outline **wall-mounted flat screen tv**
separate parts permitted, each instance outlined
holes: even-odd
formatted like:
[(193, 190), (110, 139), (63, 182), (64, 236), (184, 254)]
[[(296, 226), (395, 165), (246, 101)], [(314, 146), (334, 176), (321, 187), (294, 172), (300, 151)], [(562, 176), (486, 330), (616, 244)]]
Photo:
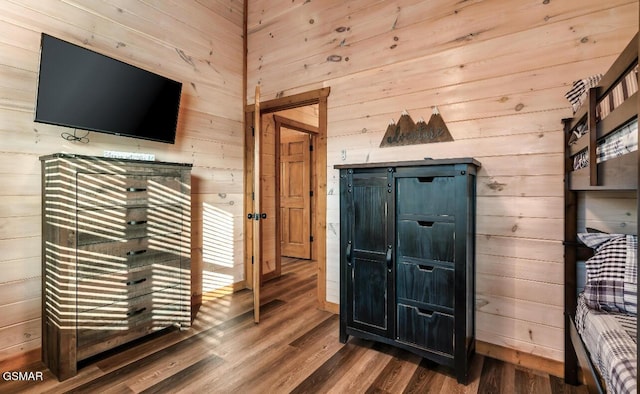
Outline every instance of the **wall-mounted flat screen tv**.
[(35, 115), (35, 121), (38, 122), (169, 143), (174, 143), (176, 131), (182, 84), (178, 82), (51, 36), (42, 33), (40, 66)]

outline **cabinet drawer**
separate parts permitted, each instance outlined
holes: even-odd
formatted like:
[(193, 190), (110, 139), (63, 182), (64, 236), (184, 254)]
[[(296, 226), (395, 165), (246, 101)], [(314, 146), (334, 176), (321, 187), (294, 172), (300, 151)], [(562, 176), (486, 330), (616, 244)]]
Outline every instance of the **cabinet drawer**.
[(396, 181), (396, 206), (399, 214), (419, 214), (432, 216), (445, 215), (454, 215), (456, 202), (455, 193), (455, 177), (439, 176), (441, 177), (421, 177), (399, 178)]
[(397, 315), (398, 322), (397, 331), (397, 340), (403, 342), (428, 350), (444, 353), (452, 356), (454, 348), (453, 344), (454, 334), (454, 319), (452, 315), (445, 314), (438, 312), (424, 311), (412, 306), (398, 304)]
[(152, 265), (140, 267), (120, 274), (115, 273), (79, 278), (77, 284), (77, 307), (79, 312), (87, 311), (104, 306), (135, 298), (149, 293), (179, 286), (183, 282), (184, 278), (179, 269), (179, 261), (175, 261), (174, 267), (170, 265), (158, 266)]
[(396, 229), (397, 233), (398, 255), (422, 259), (428, 259), (437, 261), (450, 262), (454, 262), (454, 243), (455, 223), (446, 223), (410, 220), (398, 220)]
[(180, 205), (160, 205), (162, 206), (139, 207), (122, 207), (102, 209), (81, 210), (77, 211), (78, 245), (84, 245), (99, 242), (122, 240), (134, 238), (151, 237), (173, 233), (179, 233), (182, 229), (182, 213)]
[(179, 174), (172, 176), (133, 175), (111, 174), (95, 174), (77, 173), (77, 203), (80, 208), (112, 206), (178, 203), (183, 199), (181, 180)]
[(454, 270), (451, 268), (447, 268), (435, 265), (421, 264), (400, 261), (397, 266), (398, 267), (397, 286), (397, 297), (421, 303), (437, 305), (448, 308), (453, 308), (454, 294)]
[(179, 239), (175, 240), (164, 236), (156, 238), (138, 238), (120, 242), (110, 242), (91, 244), (78, 247), (77, 266), (77, 277), (84, 277), (107, 274), (125, 273), (134, 268), (153, 264), (154, 267), (166, 266), (171, 267), (180, 267), (180, 249)]
[(164, 291), (156, 292), (86, 311), (77, 313), (77, 336), (78, 358), (85, 358), (116, 346), (129, 340), (172, 325), (184, 323), (189, 320), (189, 313), (184, 306), (184, 294), (181, 294), (179, 289), (168, 289)]

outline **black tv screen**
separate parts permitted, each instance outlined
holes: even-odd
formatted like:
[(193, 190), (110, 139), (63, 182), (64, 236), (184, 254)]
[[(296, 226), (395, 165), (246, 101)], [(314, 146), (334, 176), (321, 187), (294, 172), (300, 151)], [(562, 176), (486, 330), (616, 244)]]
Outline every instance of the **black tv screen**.
[(48, 35), (42, 33), (40, 68), (35, 115), (35, 121), (45, 123), (81, 129), (169, 143), (174, 143), (182, 85), (178, 82)]

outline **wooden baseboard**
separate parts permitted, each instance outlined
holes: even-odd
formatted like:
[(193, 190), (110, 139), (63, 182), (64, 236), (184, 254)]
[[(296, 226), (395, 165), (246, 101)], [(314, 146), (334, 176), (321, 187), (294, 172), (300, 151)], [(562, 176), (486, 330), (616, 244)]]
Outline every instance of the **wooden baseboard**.
[(40, 361), (41, 361), (41, 349), (40, 347), (33, 349), (26, 352), (17, 354), (8, 358), (4, 360), (0, 360), (0, 371), (24, 371), (24, 368), (32, 365)]
[(321, 309), (335, 314), (339, 314), (339, 304), (329, 302), (325, 301), (324, 304), (321, 305)]
[(476, 352), (483, 355), (528, 368), (562, 378), (564, 377), (564, 362), (553, 360), (512, 349), (480, 341), (476, 341)]
[(201, 294), (196, 294), (192, 295), (192, 305), (196, 305), (202, 303), (203, 300), (208, 300), (217, 298), (231, 294), (247, 288), (246, 281), (243, 280), (217, 289), (212, 291)]

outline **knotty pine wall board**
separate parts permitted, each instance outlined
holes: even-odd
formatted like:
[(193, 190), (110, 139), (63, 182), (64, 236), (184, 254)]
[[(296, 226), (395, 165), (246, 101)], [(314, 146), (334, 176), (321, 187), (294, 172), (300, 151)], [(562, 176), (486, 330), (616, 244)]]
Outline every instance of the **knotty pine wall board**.
[(483, 254), (477, 254), (477, 272), (488, 275), (499, 276), (507, 278), (517, 278), (527, 280), (559, 285), (563, 285), (564, 281), (563, 274), (564, 267), (563, 262), (551, 261), (545, 261), (537, 259), (517, 257), (499, 256)]
[(509, 297), (503, 297), (495, 295), (485, 295), (479, 292), (477, 296), (476, 308), (484, 313), (498, 315), (507, 316), (515, 319), (562, 328), (564, 323), (563, 306), (554, 306), (535, 301), (519, 300)]
[(5, 326), (15, 324), (14, 320), (11, 317), (16, 315), (20, 315), (24, 322), (39, 319), (41, 312), (41, 300), (39, 296), (31, 299), (23, 300), (9, 304), (0, 307), (0, 326)]
[(564, 218), (564, 201), (563, 197), (533, 197), (511, 196), (477, 196), (477, 208), (478, 214), (485, 215), (521, 217), (544, 218)]
[(0, 272), (3, 272), (1, 283), (7, 283), (30, 278), (39, 278), (41, 274), (41, 261), (40, 256), (32, 256), (15, 260), (11, 260), (0, 262)]
[[(476, 314), (476, 330), (479, 332), (490, 332), (494, 335), (504, 339), (503, 342), (517, 341), (521, 343), (522, 348), (524, 352), (532, 354), (539, 354), (543, 357), (557, 359), (559, 355), (561, 359), (564, 352), (556, 349), (562, 348), (564, 341), (562, 337), (563, 330), (543, 324), (528, 322), (521, 320), (477, 311)], [(512, 332), (517, 334), (509, 337)], [(501, 343), (500, 346), (506, 346)]]
[(197, 3), (209, 9), (216, 15), (223, 17), (231, 22), (238, 27), (242, 28), (244, 21), (244, 2), (240, 0), (196, 0)]
[(538, 154), (521, 154), (494, 156), (482, 156), (484, 170), (482, 175), (489, 176), (546, 175), (563, 175), (563, 153), (557, 152), (558, 153)]
[[(557, 334), (563, 330), (544, 324), (534, 323), (512, 318), (476, 311), (476, 319), (477, 329), (484, 331), (491, 331), (499, 335), (528, 343), (532, 346), (541, 346), (553, 349), (561, 348), (564, 342), (563, 338)], [(511, 336), (514, 331), (516, 335)]]
[(517, 278), (511, 278), (507, 281), (504, 277), (480, 273), (476, 277), (477, 292), (512, 298), (516, 300), (525, 300), (549, 305), (553, 305), (561, 308), (563, 305), (562, 297), (564, 286), (563, 284), (548, 283), (544, 282)]
[[(24, 300), (40, 297), (41, 293), (41, 281), (39, 277), (32, 277), (20, 278), (20, 280), (14, 280), (7, 282), (3, 282), (0, 286), (0, 296), (2, 296), (3, 306)], [(23, 316), (14, 316), (12, 320), (15, 323), (23, 321)], [(5, 262), (5, 267), (7, 262), (19, 262), (20, 259), (12, 259)], [(0, 328), (0, 336), (4, 327)]]
[(564, 222), (563, 218), (539, 218), (517, 217), (495, 216), (477, 215), (476, 225), (483, 231), (478, 235), (496, 235), (508, 237), (517, 237), (537, 239), (554, 240), (562, 239)]
[(587, 193), (581, 192), (578, 195), (578, 227), (579, 231), (585, 231), (585, 227), (591, 227), (603, 231), (612, 233), (633, 234), (637, 234), (637, 200), (635, 196), (635, 192), (626, 192), (622, 193), (606, 192)]
[(184, 136), (196, 140), (206, 140), (215, 141), (223, 143), (237, 143), (238, 140), (243, 138), (242, 130), (244, 125), (239, 121), (230, 119), (226, 117), (218, 116), (186, 108), (181, 110), (179, 120), (181, 127)]
[(41, 231), (41, 215), (30, 215), (32, 216), (11, 217), (5, 218), (0, 224), (0, 238), (7, 239), (5, 238), (23, 237), (27, 237), (33, 234), (36, 234)]
[(497, 256), (501, 256), (523, 258), (535, 258), (535, 260), (554, 262), (563, 262), (563, 250), (561, 242), (557, 241), (523, 238), (507, 237), (492, 235), (482, 235), (477, 237), (476, 248), (476, 253)]
[(3, 327), (0, 331), (0, 350), (26, 341), (24, 340), (35, 339), (41, 336), (41, 326), (40, 319), (33, 319)]

